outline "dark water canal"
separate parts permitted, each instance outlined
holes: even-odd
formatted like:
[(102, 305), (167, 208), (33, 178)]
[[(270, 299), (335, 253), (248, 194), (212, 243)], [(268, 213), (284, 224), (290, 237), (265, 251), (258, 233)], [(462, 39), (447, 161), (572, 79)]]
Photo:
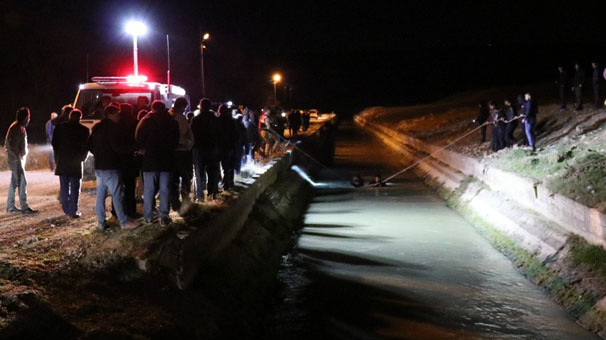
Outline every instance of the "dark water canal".
[[(305, 218), (305, 225), (296, 248), (284, 257), (279, 276), (282, 287), (264, 338), (269, 339), (597, 339), (594, 335), (584, 330), (542, 291), (519, 273), (509, 260), (496, 250), (465, 220), (446, 206), (442, 200), (411, 173), (394, 181), (390, 187), (352, 189), (345, 183), (337, 181), (327, 172), (316, 181), (322, 182)], [(385, 178), (397, 168), (394, 155), (381, 144), (349, 124), (340, 128), (332, 170), (347, 178), (358, 172), (367, 180), (379, 173)]]

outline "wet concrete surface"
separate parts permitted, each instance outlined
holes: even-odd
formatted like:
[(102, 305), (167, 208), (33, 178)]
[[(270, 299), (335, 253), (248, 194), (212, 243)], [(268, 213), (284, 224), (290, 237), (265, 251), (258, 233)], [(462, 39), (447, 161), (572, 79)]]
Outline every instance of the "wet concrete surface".
[(300, 235), (296, 248), (284, 257), (278, 279), (281, 283), (272, 315), (267, 322), (266, 332), (260, 337), (267, 339), (598, 339), (594, 335), (584, 330), (541, 290), (519, 273), (509, 260), (490, 245), (477, 231), (410, 172), (392, 181), (387, 188), (354, 188), (344, 181), (335, 179), (334, 172), (347, 179), (359, 172), (367, 183), (378, 173), (385, 178), (403, 167), (398, 155), (391, 153), (382, 145), (350, 124), (343, 124), (339, 130), (333, 167), (314, 180), (320, 184), (316, 189), (316, 195), (305, 217), (305, 226)]

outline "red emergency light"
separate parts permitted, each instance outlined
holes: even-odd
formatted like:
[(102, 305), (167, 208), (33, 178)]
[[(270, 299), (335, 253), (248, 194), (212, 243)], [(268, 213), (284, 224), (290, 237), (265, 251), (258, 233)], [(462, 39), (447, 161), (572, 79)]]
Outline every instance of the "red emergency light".
[(148, 79), (148, 77), (143, 75), (136, 75), (138, 76), (132, 75), (130, 75), (126, 77), (127, 82), (130, 83), (142, 83), (147, 81)]

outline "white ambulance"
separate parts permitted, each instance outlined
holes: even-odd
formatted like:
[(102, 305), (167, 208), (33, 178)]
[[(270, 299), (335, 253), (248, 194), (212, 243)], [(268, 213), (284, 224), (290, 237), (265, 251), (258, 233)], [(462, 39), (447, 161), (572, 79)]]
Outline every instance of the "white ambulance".
[(74, 107), (82, 111), (83, 115), (81, 124), (91, 129), (95, 124), (99, 122), (102, 116), (103, 108), (110, 103), (128, 103), (134, 106), (135, 114), (141, 109), (149, 110), (152, 102), (155, 100), (159, 100), (163, 101), (168, 109), (171, 108), (175, 100), (180, 97), (185, 97), (189, 101), (186, 91), (181, 87), (174, 85), (170, 85), (154, 82), (148, 82), (146, 76), (134, 76), (122, 77), (109, 76), (105, 77), (93, 77), (91, 83), (81, 84), (73, 104)]

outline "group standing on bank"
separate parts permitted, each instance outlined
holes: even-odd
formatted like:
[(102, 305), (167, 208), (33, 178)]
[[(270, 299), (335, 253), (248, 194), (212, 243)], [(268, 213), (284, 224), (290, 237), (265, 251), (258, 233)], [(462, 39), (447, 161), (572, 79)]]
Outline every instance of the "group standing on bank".
[[(130, 104), (105, 102), (92, 113), (100, 120), (91, 130), (80, 124), (83, 112), (68, 105), (63, 107), (60, 114), (53, 113), (45, 128), (48, 142), (53, 146), (49, 158), (49, 166), (59, 178), (60, 186), (59, 200), (64, 213), (71, 218), (80, 218), (79, 199), (85, 161), (89, 152), (94, 156), (94, 170), (97, 182), (96, 211), (98, 228), (103, 230), (109, 226), (106, 210), (106, 200), (111, 193), (112, 213), (122, 229), (136, 228), (140, 217), (136, 209), (138, 187), (143, 188), (143, 218), (146, 224), (157, 220), (162, 226), (171, 223), (170, 208), (184, 216), (192, 203), (213, 200), (219, 192), (235, 189), (234, 175), (240, 172), (242, 165), (253, 160), (255, 156), (268, 157), (281, 146), (287, 128), (293, 138), (302, 128), (305, 132), (309, 126), (309, 114), (295, 109), (286, 115), (264, 107), (259, 114), (249, 108), (235, 107), (226, 103), (220, 104), (216, 112), (211, 109), (211, 100), (201, 99), (198, 112), (186, 112), (190, 102), (182, 96), (174, 101), (172, 108), (167, 109), (163, 101), (155, 100), (149, 107), (146, 102), (139, 102), (134, 106)], [(7, 202), (7, 212), (29, 214), (36, 212), (27, 203), (27, 182), (25, 174), (25, 161), (28, 150), (26, 129), (30, 119), (29, 108), (23, 107), (17, 111), (16, 119), (8, 130), (5, 142), (11, 176)], [(19, 191), (20, 209), (15, 205), (15, 194)]]
[[(487, 128), (491, 127), (491, 150), (496, 152), (504, 148), (511, 147), (516, 144), (514, 133), (518, 125), (518, 121), (521, 122), (523, 145), (528, 145), (534, 152), (536, 148), (536, 128), (538, 109), (538, 105), (529, 92), (525, 94), (517, 96), (515, 106), (508, 97), (501, 103), (491, 100), (486, 103), (479, 103), (479, 113), (474, 122), (479, 124), (481, 143), (486, 142)], [(576, 112), (583, 109), (583, 94), (586, 87), (586, 74), (580, 63), (575, 63), (574, 72), (571, 78), (563, 66), (557, 66), (558, 77), (555, 83), (558, 88), (558, 95), (560, 103), (560, 112), (566, 111), (570, 92), (574, 95), (575, 104), (574, 108)], [(598, 110), (604, 107), (604, 101), (601, 89), (602, 79), (606, 79), (606, 69), (602, 68), (597, 62), (592, 62), (591, 87), (593, 94), (593, 107)]]

